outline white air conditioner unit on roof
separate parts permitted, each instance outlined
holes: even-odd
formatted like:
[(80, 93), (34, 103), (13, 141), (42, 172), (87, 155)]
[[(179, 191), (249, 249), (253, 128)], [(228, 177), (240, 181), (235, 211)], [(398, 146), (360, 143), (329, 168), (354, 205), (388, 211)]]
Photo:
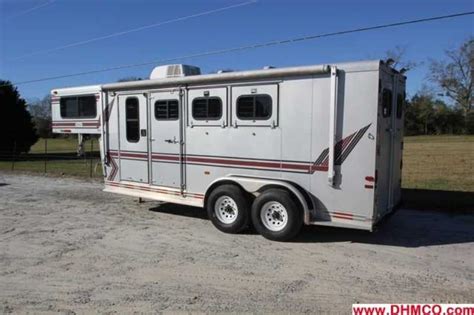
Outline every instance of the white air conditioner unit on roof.
[(175, 64), (173, 65), (168, 65), (158, 66), (153, 69), (150, 75), (150, 79), (171, 78), (177, 77), (181, 77), (195, 75), (200, 75), (201, 73), (200, 68), (195, 66), (179, 64)]

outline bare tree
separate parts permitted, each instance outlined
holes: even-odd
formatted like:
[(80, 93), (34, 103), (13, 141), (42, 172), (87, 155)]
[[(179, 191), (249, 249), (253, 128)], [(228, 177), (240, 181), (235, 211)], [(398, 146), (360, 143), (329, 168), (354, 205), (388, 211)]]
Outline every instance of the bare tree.
[(43, 138), (48, 138), (52, 136), (51, 123), (51, 96), (47, 95), (42, 99), (30, 100), (28, 105), (28, 109), (31, 114), (33, 118), (33, 121), (36, 127), (38, 135)]
[(455, 105), (463, 110), (466, 118), (472, 109), (472, 104), (474, 60), (474, 38), (470, 36), (458, 49), (448, 50), (445, 52), (446, 56), (446, 60), (439, 61), (431, 60), (430, 67), (429, 79), (433, 82), (443, 91), (444, 95), (451, 99)]
[(117, 82), (122, 82), (139, 81), (143, 79), (141, 77), (133, 76), (127, 76), (129, 77), (125, 77), (118, 80)]
[(401, 69), (401, 68), (405, 68), (407, 71), (412, 69), (419, 65), (419, 63), (409, 60), (406, 59), (406, 47), (397, 45), (392, 49), (387, 50), (385, 53), (386, 59), (392, 59), (394, 62), (393, 67)]

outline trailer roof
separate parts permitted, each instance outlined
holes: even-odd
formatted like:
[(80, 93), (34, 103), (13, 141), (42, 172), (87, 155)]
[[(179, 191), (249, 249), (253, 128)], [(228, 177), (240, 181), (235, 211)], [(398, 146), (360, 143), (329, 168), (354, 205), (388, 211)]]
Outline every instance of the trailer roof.
[[(126, 82), (112, 83), (102, 85), (102, 89), (106, 91), (135, 90), (139, 89), (156, 88), (182, 85), (189, 84), (208, 84), (233, 81), (255, 80), (284, 77), (313, 75), (329, 73), (330, 65), (318, 65), (295, 67), (279, 68), (232, 72), (224, 73), (201, 75), (197, 75), (174, 78), (165, 78)], [(334, 64), (337, 68), (348, 72), (353, 71), (371, 71), (378, 70), (381, 64), (381, 60), (372, 60), (370, 61), (363, 61), (343, 63)]]
[(88, 85), (90, 86), (71, 87), (58, 89), (54, 89), (51, 93), (57, 96), (73, 95), (90, 94), (95, 94), (100, 92), (101, 90), (101, 85)]

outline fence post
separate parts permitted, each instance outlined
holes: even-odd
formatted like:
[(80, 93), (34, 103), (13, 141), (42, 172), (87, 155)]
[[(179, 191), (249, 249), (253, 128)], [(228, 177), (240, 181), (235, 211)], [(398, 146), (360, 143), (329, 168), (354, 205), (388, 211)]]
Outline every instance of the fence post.
[(14, 171), (15, 162), (16, 150), (16, 141), (14, 141), (14, 145), (12, 153), (12, 165), (11, 170)]
[(48, 155), (47, 151), (48, 153), (47, 148), (47, 138), (44, 138), (45, 143), (44, 150), (45, 148), (45, 153), (44, 168), (44, 172), (46, 175), (47, 171), (47, 163), (48, 157), (47, 153)]
[(91, 136), (91, 142), (90, 159), (90, 176), (92, 179), (93, 167), (93, 139)]

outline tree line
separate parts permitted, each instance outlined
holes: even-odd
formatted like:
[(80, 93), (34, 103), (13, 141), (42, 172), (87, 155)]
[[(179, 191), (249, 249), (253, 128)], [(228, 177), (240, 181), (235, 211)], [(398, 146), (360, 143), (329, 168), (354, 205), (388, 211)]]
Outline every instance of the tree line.
[[(474, 70), (474, 40), (471, 36), (456, 49), (446, 51), (444, 60), (431, 60), (427, 80), (432, 85), (429, 87), (425, 86), (414, 95), (405, 101), (405, 135), (456, 134), (474, 134), (474, 111), (472, 107), (473, 74)], [(0, 80), (0, 151), (16, 152), (28, 152), (31, 146), (41, 137), (45, 138), (53, 137), (51, 129), (51, 107), (50, 96), (28, 102), (21, 98), (17, 88), (8, 81)], [(392, 59), (393, 67), (402, 68), (406, 71), (418, 65), (414, 62), (404, 60), (404, 50), (397, 46), (396, 48), (387, 52), (387, 58)], [(118, 81), (131, 81), (141, 79), (136, 77), (128, 77)]]
[[(459, 48), (445, 51), (445, 60), (431, 60), (427, 77), (430, 86), (426, 85), (406, 102), (405, 113), (405, 135), (453, 134), (474, 134), (473, 86), (474, 58), (474, 39), (469, 37)], [(403, 54), (399, 53), (394, 55), (402, 60)], [(417, 66), (412, 63), (407, 63), (411, 66)]]

